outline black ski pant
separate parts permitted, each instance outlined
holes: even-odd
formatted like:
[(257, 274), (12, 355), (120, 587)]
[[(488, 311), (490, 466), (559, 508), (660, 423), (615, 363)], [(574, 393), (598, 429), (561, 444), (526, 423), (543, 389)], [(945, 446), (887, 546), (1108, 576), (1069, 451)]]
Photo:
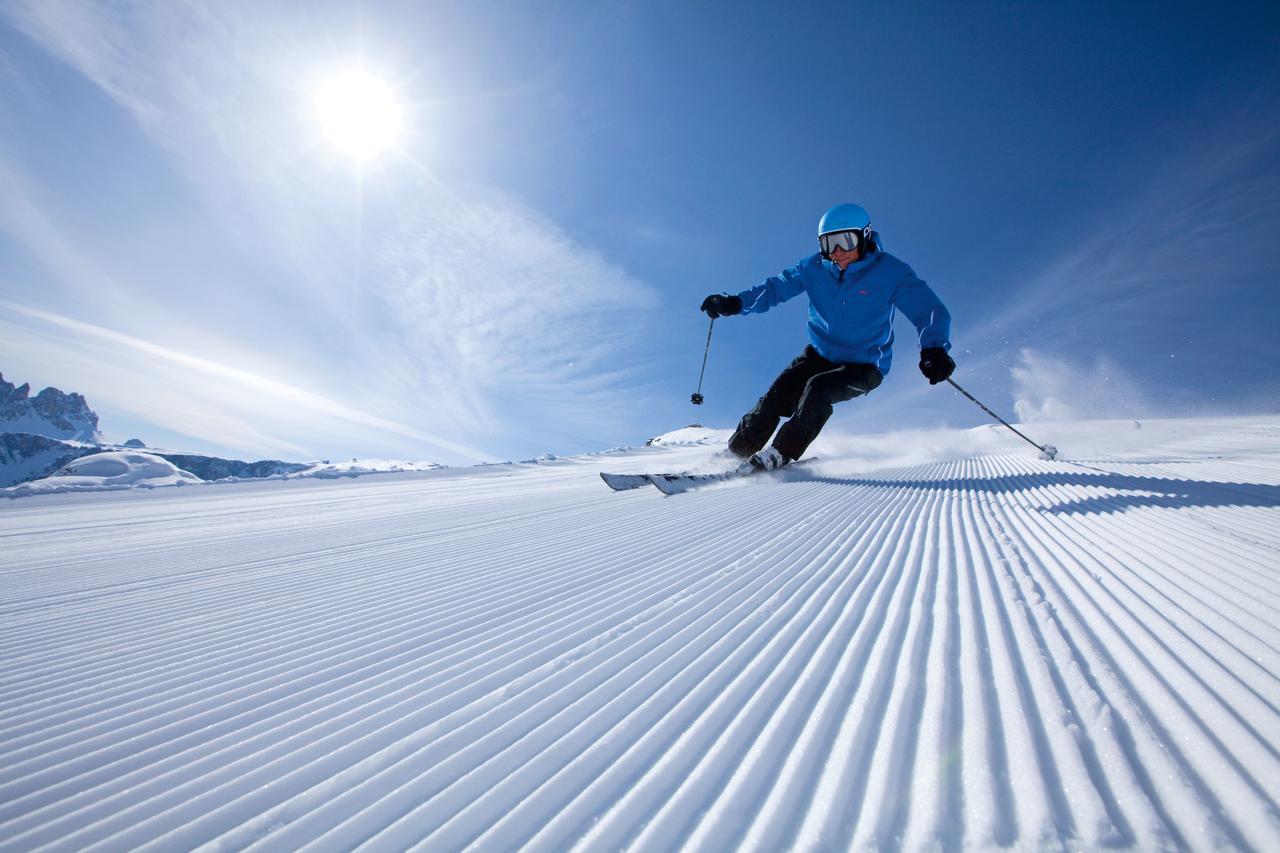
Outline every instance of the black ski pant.
[(777, 378), (751, 411), (744, 415), (728, 444), (732, 453), (745, 458), (762, 449), (777, 429), (782, 418), (789, 418), (772, 442), (774, 447), (790, 460), (798, 459), (817, 436), (833, 412), (833, 405), (868, 393), (881, 384), (883, 376), (874, 365), (861, 363), (835, 363), (824, 358), (810, 345)]

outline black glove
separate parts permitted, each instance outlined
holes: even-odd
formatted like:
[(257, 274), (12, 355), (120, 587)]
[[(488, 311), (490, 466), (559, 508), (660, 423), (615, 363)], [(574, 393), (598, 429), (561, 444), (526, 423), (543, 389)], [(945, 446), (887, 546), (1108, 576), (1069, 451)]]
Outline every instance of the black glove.
[(955, 368), (955, 362), (941, 346), (922, 349), (919, 367), (923, 375), (929, 380), (932, 386), (948, 379), (952, 374)]
[(736, 295), (732, 296), (723, 294), (714, 294), (705, 298), (699, 310), (704, 311), (713, 319), (723, 316), (730, 316), (740, 314), (742, 310), (742, 300)]

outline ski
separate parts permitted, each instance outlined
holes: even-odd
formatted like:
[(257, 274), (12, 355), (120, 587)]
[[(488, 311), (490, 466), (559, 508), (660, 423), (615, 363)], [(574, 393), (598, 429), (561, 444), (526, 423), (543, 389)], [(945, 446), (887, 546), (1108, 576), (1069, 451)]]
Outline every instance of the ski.
[(625, 474), (600, 472), (600, 477), (613, 491), (622, 491), (640, 488), (650, 483), (648, 474)]
[(687, 471), (683, 472), (655, 474), (651, 473), (631, 474), (600, 472), (601, 479), (614, 491), (623, 491), (637, 489), (650, 484), (653, 477), (677, 477), (694, 476), (694, 472)]
[[(613, 491), (625, 491), (641, 488), (650, 484), (667, 494), (675, 494), (701, 485), (769, 472), (761, 471), (740, 471), (733, 469), (728, 471), (715, 473), (695, 473), (691, 472), (627, 474), (621, 473), (599, 472), (601, 478)], [(782, 470), (816, 461), (816, 457), (813, 457), (791, 463)]]
[(760, 472), (741, 472), (732, 470), (724, 472), (708, 474), (658, 474), (648, 475), (648, 481), (660, 491), (667, 495), (678, 494), (707, 484), (735, 479), (752, 475)]
[(784, 472), (801, 465), (805, 465), (817, 461), (816, 456), (791, 463), (781, 469), (765, 470), (732, 470), (718, 473), (698, 474), (653, 474), (647, 475), (649, 482), (666, 495), (675, 495), (713, 483), (722, 482), (766, 474)]

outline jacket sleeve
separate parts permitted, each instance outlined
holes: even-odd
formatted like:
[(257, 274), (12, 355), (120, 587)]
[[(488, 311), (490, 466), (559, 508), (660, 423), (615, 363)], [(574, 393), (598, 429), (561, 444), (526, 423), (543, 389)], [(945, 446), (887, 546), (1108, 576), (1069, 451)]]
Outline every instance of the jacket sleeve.
[(742, 314), (764, 313), (771, 308), (804, 292), (800, 263), (781, 271), (779, 275), (771, 277), (754, 287), (737, 294), (743, 303)]
[(908, 274), (897, 286), (892, 301), (914, 325), (918, 331), (920, 348), (940, 347), (946, 350), (950, 349), (950, 330), (951, 318), (947, 309), (929, 286), (908, 269)]

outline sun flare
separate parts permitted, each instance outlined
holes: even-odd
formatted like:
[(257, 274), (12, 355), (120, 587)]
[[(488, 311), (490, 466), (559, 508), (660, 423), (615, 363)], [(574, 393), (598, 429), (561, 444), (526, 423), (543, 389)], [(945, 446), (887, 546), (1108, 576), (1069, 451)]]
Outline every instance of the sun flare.
[(361, 163), (384, 152), (396, 143), (402, 128), (403, 110), (392, 87), (380, 78), (360, 68), (338, 73), (324, 80), (316, 90), (315, 99), (317, 117), (324, 136), (336, 149)]

